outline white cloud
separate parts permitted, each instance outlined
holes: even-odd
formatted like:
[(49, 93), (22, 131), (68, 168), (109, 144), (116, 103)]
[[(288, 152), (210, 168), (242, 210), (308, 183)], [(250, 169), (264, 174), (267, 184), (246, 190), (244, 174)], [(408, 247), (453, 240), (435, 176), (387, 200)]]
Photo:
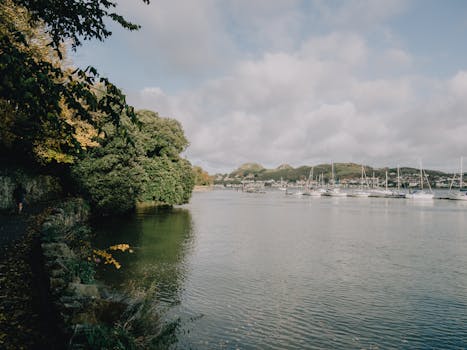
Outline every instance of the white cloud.
[(185, 1), (179, 0), (152, 1), (149, 6), (137, 1), (123, 1), (118, 8), (126, 17), (132, 18), (143, 27), (137, 32), (127, 33), (123, 35), (136, 54), (161, 65), (175, 75), (196, 75), (223, 69), (229, 59), (235, 58), (236, 48), (225, 29), (221, 10), (218, 2), (214, 0)]
[(400, 66), (405, 68), (411, 66), (413, 59), (410, 54), (401, 49), (397, 48), (392, 48), (385, 51), (383, 59), (385, 64)]
[[(312, 38), (295, 51), (266, 53), (259, 59), (242, 61), (226, 76), (208, 82), (193, 90), (171, 95), (166, 94), (159, 88), (146, 88), (139, 96), (140, 106), (159, 110), (162, 115), (171, 116), (181, 120), (192, 143), (186, 155), (196, 163), (201, 163), (211, 171), (228, 171), (245, 161), (258, 161), (269, 167), (285, 162), (296, 164), (351, 160), (378, 165), (403, 163), (415, 165), (418, 158), (423, 157), (428, 164), (438, 162), (449, 153), (454, 164), (458, 155), (467, 150), (467, 119), (462, 115), (466, 109), (467, 73), (462, 71), (447, 81), (428, 81), (409, 76), (400, 78), (370, 79), (360, 76), (359, 70), (371, 57), (371, 52), (363, 39), (354, 34), (348, 35), (339, 33), (316, 38)], [(419, 93), (420, 83), (431, 84), (431, 88), (424, 87), (424, 93)]]
[(413, 74), (421, 59), (404, 45), (404, 40), (396, 36), (387, 23), (410, 5), (407, 1), (387, 1), (355, 0), (342, 2), (316, 1), (307, 3), (287, 0), (177, 1), (161, 0), (146, 6), (127, 1), (122, 2), (124, 13), (143, 25), (142, 31), (119, 36), (133, 49), (138, 60), (130, 65), (148, 72), (154, 84), (146, 82), (146, 87), (129, 94), (129, 101), (139, 108), (149, 108), (181, 121), (191, 145), (186, 153), (189, 159), (211, 171), (228, 171), (246, 161), (256, 161), (271, 167), (287, 162), (296, 165), (335, 161), (355, 161), (376, 165), (415, 164), (421, 156), (427, 166), (456, 167), (458, 155), (467, 154), (467, 72), (461, 70), (451, 77), (440, 80)]

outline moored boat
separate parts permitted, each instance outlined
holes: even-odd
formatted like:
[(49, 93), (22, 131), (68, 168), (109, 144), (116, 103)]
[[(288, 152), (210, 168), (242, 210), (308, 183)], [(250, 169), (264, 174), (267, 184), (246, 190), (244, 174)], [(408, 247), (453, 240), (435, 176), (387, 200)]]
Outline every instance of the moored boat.
[(423, 190), (424, 181), (424, 177), (426, 177), (426, 173), (425, 175), (423, 169), (422, 165), (422, 163), (420, 160), (420, 190), (417, 190), (412, 192), (405, 195), (405, 198), (415, 200), (431, 200), (435, 197), (431, 189), (431, 186), (427, 178), (427, 181), (430, 192), (427, 192)]
[(467, 189), (463, 189), (463, 169), (462, 162), (463, 164), (463, 159), (461, 156), (460, 163), (460, 170), (459, 175), (460, 173), (459, 184), (459, 190), (457, 191), (452, 191), (452, 187), (455, 177), (453, 177), (453, 181), (451, 182), (451, 186), (450, 191), (448, 195), (448, 198), (454, 200), (462, 200), (467, 201)]

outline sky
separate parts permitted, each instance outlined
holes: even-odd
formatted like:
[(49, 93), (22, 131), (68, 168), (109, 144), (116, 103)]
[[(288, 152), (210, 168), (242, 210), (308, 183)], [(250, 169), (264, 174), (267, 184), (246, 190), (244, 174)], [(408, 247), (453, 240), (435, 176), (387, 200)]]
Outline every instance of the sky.
[(149, 6), (138, 0), (121, 0), (116, 11), (143, 27), (137, 32), (126, 31), (112, 24), (113, 35), (104, 42), (86, 42), (72, 57), (75, 64), (82, 67), (92, 65), (124, 91), (129, 102), (137, 109), (149, 109), (180, 121), (190, 144), (184, 155), (195, 165), (201, 166), (211, 173), (229, 172), (246, 162), (257, 162), (270, 169), (285, 163), (296, 166), (335, 162), (355, 162), (377, 167), (402, 165), (418, 167), (421, 159), (425, 168), (452, 171), (458, 170), (460, 156), (467, 157), (467, 2), (462, 0), (308, 0), (152, 0)]

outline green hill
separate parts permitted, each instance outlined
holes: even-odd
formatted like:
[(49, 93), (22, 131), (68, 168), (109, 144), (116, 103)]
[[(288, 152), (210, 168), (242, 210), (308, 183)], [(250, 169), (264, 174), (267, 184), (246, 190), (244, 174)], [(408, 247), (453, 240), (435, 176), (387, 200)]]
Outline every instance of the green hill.
[[(271, 180), (280, 181), (281, 177), (285, 181), (293, 182), (299, 180), (303, 180), (308, 179), (312, 166), (302, 166), (294, 168), (286, 163), (274, 169), (267, 169), (256, 163), (246, 163), (241, 166), (228, 175), (229, 177), (238, 179), (247, 178), (258, 180)], [(361, 165), (354, 163), (334, 163), (334, 168), (335, 178), (340, 180), (360, 177), (361, 173)], [(375, 168), (365, 165), (364, 167), (367, 177), (373, 177), (373, 172), (375, 177), (384, 178), (387, 169), (389, 175), (393, 178), (397, 172), (397, 168)], [(323, 174), (325, 181), (328, 181), (331, 177), (331, 164), (320, 164), (313, 167), (313, 178)], [(400, 168), (400, 175), (410, 175), (417, 176), (419, 173), (419, 169), (406, 167)], [(447, 175), (440, 171), (430, 170), (424, 170), (429, 177)]]

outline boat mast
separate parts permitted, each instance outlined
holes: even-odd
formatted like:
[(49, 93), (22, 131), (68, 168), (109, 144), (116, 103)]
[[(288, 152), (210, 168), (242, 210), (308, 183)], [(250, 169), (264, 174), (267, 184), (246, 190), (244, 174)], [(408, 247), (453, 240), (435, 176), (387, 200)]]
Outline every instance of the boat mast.
[(397, 167), (397, 188), (399, 192), (400, 190), (400, 173), (399, 164)]
[(331, 164), (331, 185), (333, 186), (335, 185), (334, 174), (334, 165), (332, 161)]
[(308, 187), (310, 188), (314, 186), (312, 186), (313, 180), (313, 173), (314, 168), (312, 165), (310, 172), (309, 178), (309, 182)]
[(463, 184), (463, 158), (461, 155), (460, 168), (460, 190), (462, 190)]
[(385, 177), (385, 189), (387, 192), (388, 188), (388, 172), (386, 169), (385, 175), (386, 179)]
[(362, 163), (361, 170), (361, 188), (363, 191), (364, 185), (364, 168)]
[(423, 173), (422, 162), (420, 159), (420, 178), (421, 190), (423, 190)]

